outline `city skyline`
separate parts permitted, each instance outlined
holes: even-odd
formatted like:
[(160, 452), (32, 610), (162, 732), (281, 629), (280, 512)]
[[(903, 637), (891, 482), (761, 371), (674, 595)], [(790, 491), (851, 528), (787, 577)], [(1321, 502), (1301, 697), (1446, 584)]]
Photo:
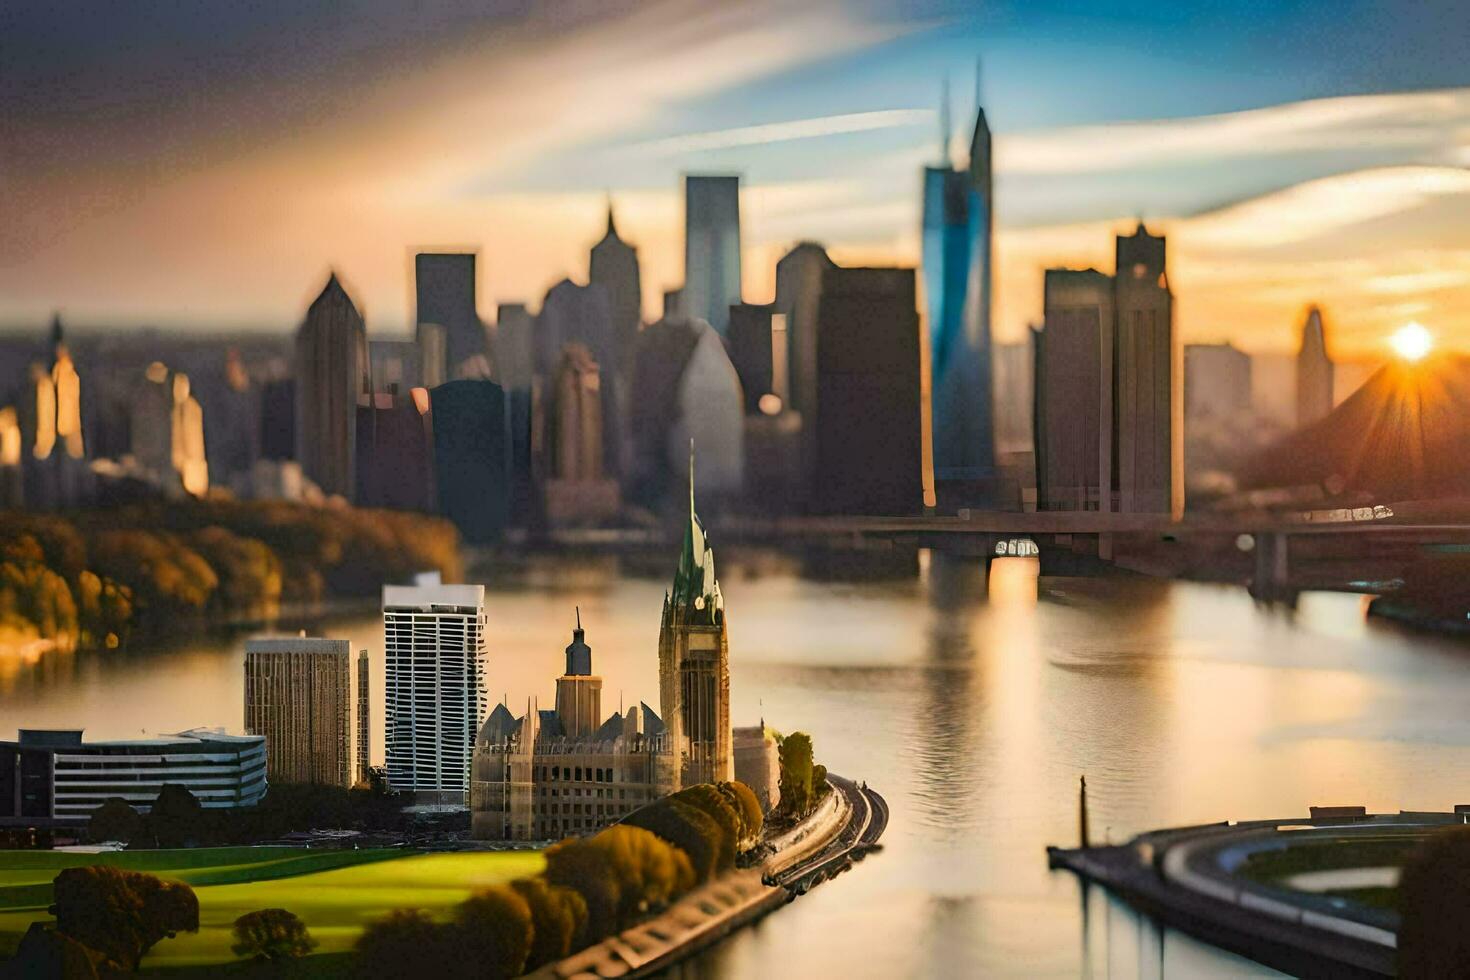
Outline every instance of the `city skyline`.
[[(486, 320), (497, 303), (534, 300), (561, 276), (586, 280), (586, 248), (601, 235), (609, 191), (617, 203), (621, 235), (640, 250), (645, 320), (682, 276), (680, 173), (741, 172), (745, 301), (771, 299), (775, 260), (800, 238), (823, 240), (840, 264), (917, 263), (921, 165), (932, 157), (939, 79), (965, 77), (983, 53), (986, 107), (996, 133), (996, 341), (1015, 342), (1039, 316), (1043, 269), (1107, 264), (1102, 243), (1143, 217), (1169, 237), (1181, 340), (1286, 352), (1303, 309), (1318, 302), (1334, 319), (1337, 348), (1347, 357), (1382, 356), (1393, 329), (1419, 319), (1448, 347), (1470, 348), (1470, 235), (1462, 218), (1470, 206), (1463, 128), (1470, 92), (1432, 4), (1394, 18), (1372, 4), (1282, 6), (1246, 24), (1200, 3), (1167, 14), (1101, 9), (1090, 19), (1051, 10), (962, 12), (926, 2), (898, 20), (860, 3), (824, 3), (794, 11), (772, 1), (714, 13), (681, 3), (571, 10), (562, 24), (543, 12), (473, 15), (434, 10), (392, 39), (391, 20), (282, 13), (204, 38), (197, 13), (98, 22), (145, 45), (191, 41), (190, 52), (157, 65), (125, 64), (108, 88), (77, 54), (99, 55), (89, 35), (57, 51), (55, 17), (20, 5), (6, 9), (5, 26), (31, 41), (0, 79), (17, 139), (0, 152), (7, 179), (0, 202), (15, 219), (0, 237), (0, 328), (25, 328), (60, 310), (80, 328), (156, 324), (163, 328), (287, 330), (329, 269), (338, 271), (378, 336), (409, 332), (414, 251), (479, 250), (478, 309)], [(300, 54), (303, 46), (320, 47), (321, 63), (278, 74), (296, 83), (236, 77)], [(956, 102), (952, 143), (960, 150), (972, 105)], [(296, 31), (252, 48), (249, 40), (265, 29)], [(367, 68), (347, 61), (364, 50), (377, 58)]]

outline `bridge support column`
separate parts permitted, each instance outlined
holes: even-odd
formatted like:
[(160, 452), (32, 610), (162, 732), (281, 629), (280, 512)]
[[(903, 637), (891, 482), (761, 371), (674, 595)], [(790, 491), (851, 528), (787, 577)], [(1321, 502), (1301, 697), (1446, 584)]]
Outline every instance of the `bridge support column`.
[(1296, 591), (1291, 587), (1290, 578), (1288, 535), (1283, 532), (1273, 531), (1255, 535), (1255, 568), (1250, 590), (1253, 597), (1263, 601), (1295, 603)]

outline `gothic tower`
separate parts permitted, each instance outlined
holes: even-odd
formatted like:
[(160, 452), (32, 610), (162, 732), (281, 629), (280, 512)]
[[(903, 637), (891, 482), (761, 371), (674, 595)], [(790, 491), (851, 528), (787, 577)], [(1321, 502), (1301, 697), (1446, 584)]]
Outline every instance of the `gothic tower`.
[(726, 616), (719, 584), (715, 576), (714, 557), (694, 508), (692, 448), (690, 468), (690, 509), (679, 563), (671, 592), (665, 595), (659, 641), (661, 713), (673, 744), (682, 755), (680, 786), (733, 779), (733, 738), (729, 707), (729, 672)]

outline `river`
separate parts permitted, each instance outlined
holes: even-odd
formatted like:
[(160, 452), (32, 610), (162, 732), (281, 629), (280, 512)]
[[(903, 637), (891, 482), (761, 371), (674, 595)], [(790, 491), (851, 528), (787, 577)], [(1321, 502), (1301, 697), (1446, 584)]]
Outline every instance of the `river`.
[[(883, 852), (707, 953), (681, 972), (690, 977), (833, 976), (1236, 976), (1271, 972), (1166, 931), (1066, 874), (1047, 872), (1043, 846), (1077, 840), (1077, 777), (1087, 775), (1094, 841), (1174, 824), (1298, 815), (1314, 804), (1365, 804), (1372, 810), (1445, 809), (1470, 799), (1470, 646), (1369, 622), (1363, 596), (1307, 593), (1294, 611), (1256, 605), (1241, 588), (1130, 578), (1038, 578), (1035, 559), (999, 559), (990, 570), (921, 555), (912, 574), (843, 582), (805, 574), (799, 562), (771, 554), (722, 555), (720, 571), (730, 624), (733, 718), (812, 734), (819, 762), (882, 791), (893, 810)], [(492, 697), (522, 711), (529, 696), (549, 707), (578, 605), (609, 710), (641, 697), (657, 709), (656, 640), (662, 594), (672, 576), (629, 570), (630, 563), (604, 557), (533, 558), (487, 575)], [(241, 726), (243, 637), (236, 634), (157, 648), (0, 660), (0, 738), (16, 727), (84, 727), (91, 738), (125, 737), (205, 725)], [(289, 624), (348, 639), (373, 655), (374, 762), (381, 760), (381, 621), (369, 610), (326, 623)]]

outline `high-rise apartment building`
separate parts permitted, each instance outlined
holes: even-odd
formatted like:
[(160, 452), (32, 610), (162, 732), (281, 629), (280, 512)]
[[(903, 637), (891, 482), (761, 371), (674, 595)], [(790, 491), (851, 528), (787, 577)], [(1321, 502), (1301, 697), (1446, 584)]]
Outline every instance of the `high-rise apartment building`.
[(685, 277), (679, 311), (691, 318), (705, 321), (723, 336), (727, 327), (730, 307), (741, 302), (741, 239), (738, 176), (704, 175), (685, 175)]
[(364, 649), (359, 651), (356, 673), (356, 765), (355, 782), (365, 784), (370, 782), (371, 765), (370, 688), (369, 660), (368, 651)]
[(351, 729), (351, 684), (350, 645), (347, 640), (301, 637), (255, 639), (246, 641), (244, 721), (247, 734), (266, 736), (268, 779), (278, 783), (311, 783), (346, 787), (352, 784)]
[(428, 584), (383, 587), (386, 767), (388, 784), (397, 791), (412, 793), (425, 803), (462, 804), (467, 802), (471, 758), (477, 734), (487, 712), (484, 586)]
[(359, 397), (371, 392), (370, 365), (364, 320), (334, 274), (310, 306), (295, 341), (295, 395), (296, 456), (305, 474), (326, 493), (352, 498), (355, 490), (356, 411)]
[(1297, 427), (1303, 427), (1324, 417), (1331, 412), (1334, 402), (1334, 365), (1326, 351), (1325, 328), (1320, 309), (1313, 305), (1308, 312), (1301, 331), (1301, 340), (1296, 361), (1297, 408)]

